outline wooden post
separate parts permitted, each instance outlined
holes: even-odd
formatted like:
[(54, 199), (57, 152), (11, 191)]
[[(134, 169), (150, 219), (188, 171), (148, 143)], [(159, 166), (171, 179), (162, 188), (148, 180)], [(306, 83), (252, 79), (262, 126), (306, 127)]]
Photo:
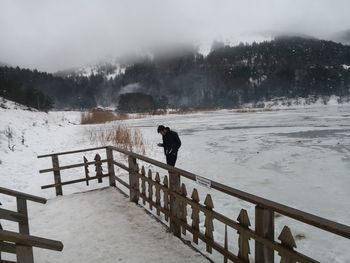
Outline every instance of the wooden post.
[[(170, 219), (170, 230), (175, 236), (180, 237), (181, 237), (181, 228), (180, 224), (176, 223), (172, 218), (173, 217), (180, 219), (180, 204), (179, 200), (172, 195), (170, 193), (170, 213), (172, 216)], [(178, 189), (180, 189), (180, 177), (179, 175), (172, 172), (169, 172), (170, 183), (169, 188), (170, 192), (174, 192), (178, 193)]]
[(138, 202), (139, 182), (137, 174), (138, 170), (138, 166), (136, 160), (136, 158), (130, 156), (128, 157), (129, 171), (129, 177), (130, 195), (130, 201), (135, 203), (138, 204)]
[[(263, 208), (258, 205), (255, 208), (255, 231), (259, 236), (270, 239), (272, 241), (274, 241), (274, 213), (272, 210)], [(255, 242), (255, 263), (274, 263), (274, 250), (256, 241)]]
[(56, 192), (56, 196), (61, 195), (63, 195), (61, 181), (61, 177), (59, 168), (59, 164), (58, 155), (52, 155), (52, 163), (54, 171), (53, 170), (54, 176), (54, 180), (56, 187), (55, 185)]
[[(27, 203), (26, 199), (20, 198), (21, 197), (16, 197), (17, 203), (17, 208), (18, 212), (24, 215), (25, 215), (25, 220), (22, 221), (18, 223), (19, 225), (19, 233), (26, 234), (30, 235), (29, 234), (29, 227), (28, 216)], [(32, 247), (27, 246), (17, 245), (16, 248), (17, 261), (20, 263), (32, 263), (34, 262), (33, 251)]]
[(106, 153), (108, 164), (109, 183), (110, 186), (116, 186), (115, 177), (115, 173), (113, 159), (113, 152), (111, 148), (107, 147), (106, 149)]

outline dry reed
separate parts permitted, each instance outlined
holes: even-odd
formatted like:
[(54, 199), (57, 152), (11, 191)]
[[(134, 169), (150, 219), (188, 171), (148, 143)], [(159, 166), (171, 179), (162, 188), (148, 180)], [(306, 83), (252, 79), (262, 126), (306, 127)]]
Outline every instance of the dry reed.
[(112, 145), (121, 148), (125, 150), (132, 151), (140, 154), (145, 155), (145, 147), (143, 137), (139, 129), (132, 129), (124, 125), (117, 125), (112, 127), (107, 127), (97, 130), (89, 130), (90, 136), (90, 140), (94, 142), (98, 145)]
[(91, 112), (82, 113), (81, 116), (81, 124), (97, 124), (109, 122), (111, 121), (122, 120), (128, 119), (128, 115), (123, 113), (115, 113), (108, 111), (93, 111)]

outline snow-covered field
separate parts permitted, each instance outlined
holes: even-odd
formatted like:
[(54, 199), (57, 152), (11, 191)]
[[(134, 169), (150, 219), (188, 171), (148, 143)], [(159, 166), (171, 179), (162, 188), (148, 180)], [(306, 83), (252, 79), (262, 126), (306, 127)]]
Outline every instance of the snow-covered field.
[[(185, 115), (170, 115), (150, 117), (145, 119), (135, 119), (124, 121), (128, 125), (140, 129), (146, 142), (148, 157), (164, 161), (162, 150), (155, 145), (162, 140), (156, 132), (157, 125), (164, 124), (178, 131), (183, 144), (180, 150), (177, 166), (181, 168), (222, 183), (344, 224), (350, 225), (350, 104), (303, 107), (275, 111), (253, 112), (218, 111), (197, 113)], [(53, 189), (40, 190), (41, 185), (52, 182), (52, 174), (38, 174), (38, 170), (50, 167), (50, 160), (37, 159), (36, 155), (90, 147), (95, 144), (89, 140), (87, 129), (108, 129), (115, 124), (80, 126), (78, 112), (59, 112), (41, 113), (13, 109), (14, 105), (8, 109), (0, 109), (0, 185), (6, 187), (51, 198), (55, 195)], [(279, 215), (276, 219), (276, 238), (285, 224), (291, 227), (293, 234), (300, 236), (297, 242), (298, 250), (323, 262), (350, 262), (350, 241), (325, 232)], [(216, 210), (236, 219), (241, 208), (247, 209), (252, 223), (254, 222), (254, 207), (248, 203), (221, 194), (186, 181), (190, 191), (191, 187), (198, 187), (203, 202), (206, 193), (211, 193)], [(84, 184), (78, 184), (68, 188), (63, 188), (64, 194), (75, 191), (88, 190)], [(223, 225), (216, 224), (215, 240), (223, 241)], [(9, 146), (15, 145), (13, 151), (8, 148), (8, 138), (4, 135), (8, 127), (13, 130), (13, 138)], [(232, 251), (236, 252), (237, 237), (232, 230), (228, 241), (233, 242)], [(5, 199), (1, 202), (8, 206), (14, 205), (13, 201)], [(222, 258), (214, 254), (213, 258), (219, 262)], [(40, 212), (45, 213), (45, 209), (41, 208)], [(22, 135), (25, 139), (22, 145)], [(45, 231), (39, 234), (44, 235)]]

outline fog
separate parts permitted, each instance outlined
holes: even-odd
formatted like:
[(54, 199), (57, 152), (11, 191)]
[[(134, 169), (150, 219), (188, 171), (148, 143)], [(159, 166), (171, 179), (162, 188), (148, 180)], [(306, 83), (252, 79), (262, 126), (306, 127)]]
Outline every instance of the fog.
[(149, 0), (145, 1), (127, 0), (77, 0), (73, 1), (63, 0), (58, 1), (36, 0), (0, 0), (0, 61), (15, 66), (34, 68), (51, 72), (68, 68), (84, 65), (133, 53), (142, 54), (156, 49), (185, 44), (192, 44), (201, 48), (210, 46), (213, 40), (218, 40), (229, 43), (259, 39), (265, 32), (289, 32), (305, 34), (320, 38), (326, 38), (332, 34), (350, 28), (350, 17), (347, 13), (350, 9), (350, 1), (346, 0), (229, 0), (216, 1), (202, 0)]

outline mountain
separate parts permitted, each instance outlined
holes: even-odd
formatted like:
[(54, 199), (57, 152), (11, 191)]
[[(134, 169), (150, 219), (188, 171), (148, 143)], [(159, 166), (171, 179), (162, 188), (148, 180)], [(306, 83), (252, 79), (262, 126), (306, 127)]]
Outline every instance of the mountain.
[(123, 65), (118, 63), (114, 63), (104, 62), (94, 65), (84, 66), (82, 67), (71, 69), (59, 71), (54, 74), (57, 76), (66, 77), (79, 76), (88, 77), (92, 75), (101, 75), (108, 79), (113, 79), (117, 76), (124, 73), (127, 66), (128, 65)]
[(132, 54), (133, 55), (128, 54), (130, 55), (126, 55), (113, 58), (107, 58), (88, 65), (83, 66), (75, 68), (67, 69), (59, 71), (53, 74), (56, 76), (63, 77), (89, 77), (92, 75), (100, 75), (107, 79), (113, 79), (119, 75), (123, 74), (126, 68), (131, 65), (148, 58), (150, 58), (150, 55)]
[(0, 93), (10, 97), (8, 99), (25, 101), (35, 106), (39, 97), (40, 107), (50, 107), (52, 98), (55, 108), (89, 108), (100, 106), (123, 105), (125, 110), (131, 109), (135, 104), (144, 109), (146, 104), (148, 108), (163, 107), (237, 107), (243, 103), (269, 100), (279, 97), (292, 98), (314, 96), (350, 96), (350, 46), (328, 41), (311, 38), (281, 36), (273, 40), (259, 43), (243, 44), (232, 46), (226, 44), (214, 45), (208, 55), (204, 56), (195, 49), (164, 55), (145, 56), (141, 59), (123, 64), (119, 63), (101, 63), (96, 66), (85, 67), (57, 74), (53, 74), (16, 68), (0, 67)]

